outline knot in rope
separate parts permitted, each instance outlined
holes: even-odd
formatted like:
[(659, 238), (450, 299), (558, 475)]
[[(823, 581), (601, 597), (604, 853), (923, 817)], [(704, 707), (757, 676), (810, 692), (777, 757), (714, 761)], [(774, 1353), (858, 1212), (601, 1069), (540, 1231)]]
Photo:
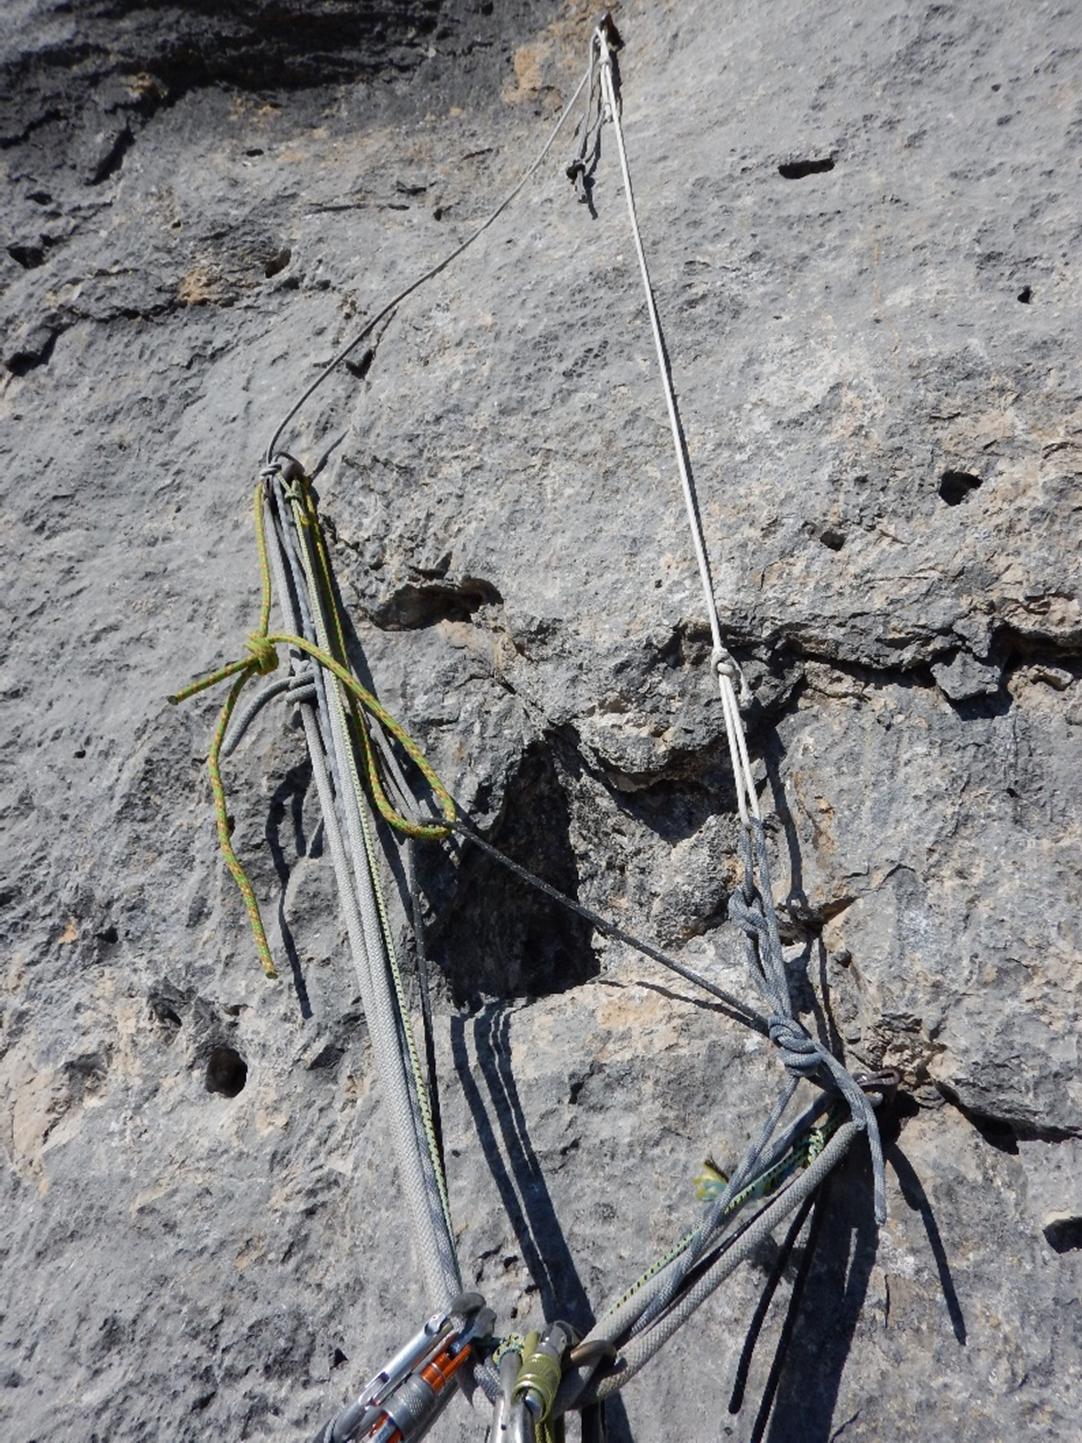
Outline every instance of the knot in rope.
[(769, 1019), (769, 1038), (779, 1048), (783, 1065), (790, 1074), (797, 1077), (808, 1078), (813, 1077), (823, 1064), (823, 1048), (803, 1027), (796, 1019), (778, 1013)]
[(881, 1140), (872, 1102), (844, 1066), (824, 1045), (808, 1033), (794, 1016), (771, 886), (765, 835), (761, 822), (755, 821), (740, 838), (745, 872), (740, 886), (731, 893), (728, 905), (729, 917), (748, 937), (752, 978), (769, 1004), (768, 1035), (780, 1051), (782, 1063), (792, 1079), (826, 1079), (847, 1102), (854, 1124), (866, 1133), (872, 1166), (876, 1220), (885, 1222), (885, 1179)]
[[(325, 544), (312, 494), (301, 473), (297, 480), (299, 501), (292, 511), (298, 525), (310, 525), (313, 564), (320, 568), (313, 581), (320, 603), (327, 606), (333, 619), (332, 650), (325, 650), (300, 634), (269, 631), (272, 589), (264, 510), (269, 485), (284, 492), (293, 462), (287, 455), (286, 466), (270, 460), (253, 496), (253, 504), (262, 591), (259, 625), (244, 642), (247, 655), (198, 678), (168, 698), (176, 705), (228, 679), (233, 683), (216, 725), (207, 759), (222, 855), (244, 899), (261, 964), (269, 977), (277, 976), (254, 890), (231, 842), (232, 830), (221, 773), (221, 758), (228, 755), (267, 700), (283, 692), (295, 703), (317, 699), (316, 667), (331, 674), (341, 689), (340, 703), (349, 741), (360, 753), (359, 760), (373, 803), (386, 822), (404, 835), (423, 840), (439, 840), (449, 835), (457, 817), (455, 802), (414, 740), (350, 671)], [(398, 812), (387, 795), (369, 728), (362, 713), (367, 713), (402, 748), (432, 792), (442, 816), (416, 820)], [(308, 660), (303, 670), (269, 684), (242, 715), (231, 737), (226, 737), (244, 686), (256, 675), (267, 675), (279, 667), (278, 644), (304, 654)]]
[(730, 651), (722, 645), (716, 645), (712, 651), (712, 665), (717, 675), (728, 680), (737, 692), (740, 705), (747, 706), (752, 699), (752, 691), (740, 665)]
[(753, 978), (777, 1017), (782, 1018), (789, 1016), (790, 1002), (787, 977), (773, 910), (768, 913), (757, 890), (746, 877), (741, 888), (731, 893), (728, 904), (728, 917), (743, 931), (759, 960), (759, 971)]
[(279, 451), (268, 457), (259, 472), (260, 479), (268, 482), (280, 477), (285, 482), (294, 482), (303, 472), (299, 462), (289, 452)]
[(744, 890), (734, 890), (729, 897), (728, 906), (728, 917), (750, 937), (767, 939), (770, 935), (769, 923), (760, 908), (756, 905), (754, 892), (749, 896), (744, 896)]
[(254, 632), (246, 639), (245, 646), (254, 664), (254, 670), (261, 674), (267, 674), (275, 670), (278, 665), (278, 655), (275, 647), (266, 634)]
[(769, 1019), (769, 1037), (780, 1048), (783, 1065), (792, 1076), (811, 1080), (820, 1071), (826, 1071), (834, 1088), (848, 1104), (853, 1124), (866, 1133), (872, 1167), (875, 1217), (881, 1225), (886, 1219), (884, 1162), (878, 1124), (871, 1098), (859, 1085), (841, 1061), (811, 1035), (791, 1016), (776, 1014)]
[(713, 665), (718, 674), (728, 677), (731, 681), (736, 682), (740, 674), (740, 668), (731, 654), (723, 647), (713, 648), (712, 657)]

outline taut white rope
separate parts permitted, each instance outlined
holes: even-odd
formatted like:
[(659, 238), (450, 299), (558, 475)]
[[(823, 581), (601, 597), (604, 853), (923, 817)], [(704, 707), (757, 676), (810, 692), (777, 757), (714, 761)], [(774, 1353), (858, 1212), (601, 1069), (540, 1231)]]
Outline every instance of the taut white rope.
[(644, 294), (656, 351), (677, 466), (712, 637), (714, 668), (717, 676), (741, 820), (746, 827), (750, 817), (760, 820), (759, 805), (749, 761), (746, 738), (739, 708), (739, 698), (747, 698), (749, 691), (743, 672), (723, 642), (709, 562), (679, 421), (661, 328), (638, 222), (613, 75), (613, 51), (605, 25), (596, 28), (594, 38), (600, 58), (600, 76), (603, 99), (615, 133), (633, 240), (639, 264)]

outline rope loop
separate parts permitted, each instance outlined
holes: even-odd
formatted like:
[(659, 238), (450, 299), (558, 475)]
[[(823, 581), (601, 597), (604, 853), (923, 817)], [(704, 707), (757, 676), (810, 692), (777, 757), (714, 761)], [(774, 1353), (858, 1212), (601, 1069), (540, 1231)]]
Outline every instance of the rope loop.
[[(207, 760), (221, 852), (243, 898), (260, 961), (268, 978), (277, 975), (254, 889), (231, 843), (231, 827), (220, 766), (265, 700), (278, 692), (272, 685), (241, 718), (231, 745), (226, 735), (244, 687), (254, 676), (272, 673), (280, 665), (276, 645), (284, 645), (304, 654), (310, 661), (285, 687), (290, 699), (301, 700), (313, 694), (315, 667), (330, 673), (343, 688), (351, 713), (371, 798), (380, 815), (400, 833), (421, 840), (441, 840), (449, 835), (457, 818), (455, 802), (416, 742), (354, 675), (346, 662), (345, 645), (338, 627), (335, 656), (296, 634), (270, 631), (271, 583), (264, 512), (266, 490), (277, 476), (281, 487), (296, 486), (294, 516), (309, 526), (324, 570), (326, 597), (333, 607), (334, 596), (324, 542), (310, 485), (289, 456), (284, 467), (276, 458), (264, 465), (252, 500), (262, 589), (259, 626), (244, 641), (246, 656), (190, 683), (168, 699), (177, 704), (225, 680), (232, 679), (232, 685), (215, 727)], [(441, 815), (421, 822), (400, 814), (388, 798), (364, 712), (403, 748), (434, 796)]]

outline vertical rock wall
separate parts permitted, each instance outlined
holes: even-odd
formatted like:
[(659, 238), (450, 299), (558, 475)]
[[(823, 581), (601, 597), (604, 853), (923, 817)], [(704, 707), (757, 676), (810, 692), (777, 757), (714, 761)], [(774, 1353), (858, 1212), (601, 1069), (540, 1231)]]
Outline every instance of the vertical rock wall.
[[(249, 495), (273, 422), (364, 315), (468, 232), (533, 154), (584, 66), (591, 11), (575, 3), (83, 5), (17, 0), (3, 32), (2, 510), (5, 545), (3, 860), (3, 1435), (16, 1441), (304, 1438), (424, 1313), (300, 734), (268, 710), (228, 769), (236, 839), (271, 919), (285, 980), (265, 983), (214, 840), (203, 763), (215, 699), (169, 708), (166, 693), (237, 652), (257, 607)], [(1082, 1368), (1079, 1023), (1079, 475), (1082, 470), (1078, 178), (1082, 123), (1078, 16), (1069, 4), (636, 4), (621, 7), (627, 139), (728, 638), (756, 691), (749, 719), (794, 983), (807, 1024), (837, 1039), (852, 1064), (898, 1066), (904, 1089), (887, 1133), (890, 1221), (876, 1239), (860, 1149), (838, 1179), (768, 1436), (777, 1440), (1075, 1439)], [(562, 175), (569, 139), (504, 220), (410, 303), (306, 410), (286, 443), (310, 465), (333, 446), (319, 483), (343, 590), (377, 688), (493, 840), (566, 891), (739, 988), (740, 951), (724, 917), (736, 872), (734, 807), (704, 625), (609, 133), (588, 214)], [(671, 977), (556, 910), (471, 852), (428, 855), (422, 868), (455, 1213), (466, 1272), (514, 1327), (561, 1314), (582, 1325), (687, 1223), (701, 1157), (735, 1158), (775, 1093), (777, 1059)], [(611, 1420), (615, 1438), (747, 1438), (780, 1321), (769, 1321), (741, 1416), (725, 1406), (769, 1248), (631, 1386)], [(483, 1421), (456, 1404), (439, 1436), (478, 1437)]]

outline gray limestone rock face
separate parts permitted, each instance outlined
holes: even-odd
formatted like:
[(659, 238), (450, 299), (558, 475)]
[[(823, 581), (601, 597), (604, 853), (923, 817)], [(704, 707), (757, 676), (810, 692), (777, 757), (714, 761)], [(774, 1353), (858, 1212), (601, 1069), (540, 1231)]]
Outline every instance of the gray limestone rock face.
[[(170, 4), (9, 0), (0, 42), (3, 215), (0, 372), (4, 597), (2, 1128), (0, 1431), (11, 1440), (306, 1439), (430, 1311), (415, 1269), (391, 1142), (301, 734), (284, 708), (263, 711), (225, 772), (234, 839), (263, 905), (282, 979), (265, 981), (216, 838), (204, 763), (219, 697), (165, 701), (189, 677), (239, 656), (259, 607), (250, 495), (280, 417), (361, 322), (480, 223), (536, 153), (585, 67), (592, 12), (575, 0)], [(896, 1067), (902, 1088), (885, 1122), (889, 1220), (874, 1229), (867, 1152), (858, 1142), (833, 1181), (765, 1438), (803, 1443), (1077, 1437), (1082, 1371), (1082, 1085), (1079, 1071), (1082, 641), (1077, 565), (1082, 444), (1079, 16), (1071, 5), (644, 4), (619, 7), (626, 141), (726, 636), (754, 692), (746, 716), (793, 992), (803, 1021), (856, 1068)], [(314, 469), (338, 579), (371, 680), (487, 838), (557, 888), (750, 998), (727, 901), (739, 877), (739, 823), (704, 614), (609, 126), (586, 206), (568, 184), (569, 130), (506, 215), (364, 344), (288, 426), (282, 444)], [(726, 1166), (758, 1131), (783, 1075), (772, 1048), (682, 981), (527, 888), (470, 845), (428, 849), (419, 864), (451, 1193), (465, 1280), (485, 1293), (506, 1331), (562, 1316), (582, 1328), (696, 1217), (694, 1178), (708, 1153)], [(805, 1243), (797, 1244), (753, 1357), (742, 1411), (728, 1407), (751, 1319), (781, 1239), (740, 1270), (609, 1409), (612, 1439), (750, 1439)], [(487, 1411), (457, 1399), (433, 1437), (483, 1437)], [(390, 865), (386, 880), (405, 957), (414, 943)]]

